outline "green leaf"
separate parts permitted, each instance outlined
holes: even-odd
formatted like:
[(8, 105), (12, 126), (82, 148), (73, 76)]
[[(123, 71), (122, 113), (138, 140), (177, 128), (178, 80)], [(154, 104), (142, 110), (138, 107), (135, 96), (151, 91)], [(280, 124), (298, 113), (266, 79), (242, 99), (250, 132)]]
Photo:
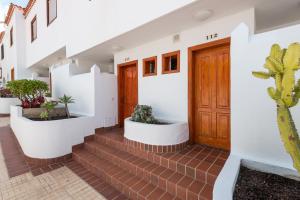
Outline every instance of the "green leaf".
[(266, 72), (252, 72), (252, 75), (256, 77), (256, 78), (265, 79), (269, 79), (271, 76), (271, 74)]

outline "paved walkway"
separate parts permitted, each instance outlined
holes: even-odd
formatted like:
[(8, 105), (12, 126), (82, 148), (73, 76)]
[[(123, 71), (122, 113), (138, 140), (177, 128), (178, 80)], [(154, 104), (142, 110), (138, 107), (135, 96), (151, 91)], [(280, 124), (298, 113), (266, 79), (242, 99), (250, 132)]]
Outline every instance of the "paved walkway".
[[(58, 200), (67, 200), (71, 199), (80, 200), (101, 200), (106, 198), (101, 195), (67, 167), (62, 167), (53, 171), (34, 177), (31, 173), (27, 173), (15, 177), (10, 179), (9, 177), (7, 168), (5, 163), (5, 159), (3, 155), (2, 148), (0, 148), (0, 200)], [(0, 118), (0, 127), (6, 127), (9, 123), (9, 118)]]

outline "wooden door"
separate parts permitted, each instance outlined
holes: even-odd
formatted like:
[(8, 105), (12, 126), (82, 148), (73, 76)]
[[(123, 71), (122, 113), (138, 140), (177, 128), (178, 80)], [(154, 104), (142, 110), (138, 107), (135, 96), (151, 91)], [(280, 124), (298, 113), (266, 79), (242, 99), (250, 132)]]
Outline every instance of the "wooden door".
[(196, 50), (192, 52), (193, 73), (192, 75), (193, 82), (192, 89), (192, 109), (193, 127), (194, 141), (197, 143), (204, 144), (215, 147), (226, 149), (230, 149), (230, 47), (228, 43), (225, 44), (214, 46), (207, 48)]
[(137, 67), (138, 69), (137, 61), (133, 61), (135, 62), (131, 62), (119, 65), (118, 70), (119, 68), (119, 73), (118, 77), (119, 83), (119, 123), (121, 127), (124, 125), (124, 119), (128, 117), (130, 117), (134, 110), (134, 109), (138, 102), (138, 72)]
[(15, 79), (15, 72), (14, 68), (11, 68), (11, 81), (14, 81)]

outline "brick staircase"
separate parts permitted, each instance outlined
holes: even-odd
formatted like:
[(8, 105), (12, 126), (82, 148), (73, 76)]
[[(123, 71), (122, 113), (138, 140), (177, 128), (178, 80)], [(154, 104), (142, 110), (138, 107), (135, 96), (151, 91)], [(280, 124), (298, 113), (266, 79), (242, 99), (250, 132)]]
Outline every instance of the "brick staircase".
[(128, 145), (124, 140), (122, 129), (115, 128), (97, 129), (96, 134), (85, 139), (85, 143), (77, 146), (73, 148), (73, 159), (97, 176), (102, 178), (109, 184), (122, 193), (127, 197), (131, 199), (151, 199), (155, 200), (162, 199), (179, 199), (183, 200), (212, 199), (212, 192), (214, 183), (228, 156), (228, 152), (200, 145), (192, 145), (187, 147), (183, 150), (175, 153), (158, 153), (146, 152), (139, 146)]

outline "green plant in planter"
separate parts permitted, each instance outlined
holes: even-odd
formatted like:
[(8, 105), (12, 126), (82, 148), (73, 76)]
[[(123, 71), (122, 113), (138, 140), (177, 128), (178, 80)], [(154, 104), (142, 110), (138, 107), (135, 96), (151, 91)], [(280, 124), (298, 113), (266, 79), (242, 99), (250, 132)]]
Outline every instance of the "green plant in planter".
[(134, 112), (131, 117), (131, 120), (137, 122), (145, 123), (150, 124), (157, 124), (159, 123), (158, 120), (156, 120), (152, 114), (152, 110), (151, 106), (143, 105), (137, 105), (134, 110)]
[(66, 113), (68, 118), (70, 118), (70, 112), (69, 114), (68, 104), (74, 103), (75, 102), (74, 99), (73, 100), (71, 96), (68, 96), (64, 95), (64, 96), (59, 98), (59, 102), (63, 104), (64, 104)]
[(293, 159), (295, 169), (300, 173), (300, 139), (289, 109), (297, 105), (300, 97), (300, 80), (296, 81), (295, 74), (300, 68), (300, 43), (293, 43), (286, 49), (282, 49), (278, 44), (274, 44), (271, 49), (270, 55), (267, 57), (266, 62), (264, 67), (269, 71), (265, 72), (253, 72), (253, 75), (258, 78), (265, 79), (274, 78), (276, 87), (269, 87), (268, 92), (269, 96), (276, 102), (277, 106), (277, 121), (281, 136), (281, 138), (287, 151)]
[(11, 92), (14, 96), (19, 98), (22, 103), (22, 107), (25, 108), (37, 108), (41, 106), (44, 102), (45, 101), (44, 97), (44, 93), (48, 90), (48, 86), (45, 82), (37, 80), (29, 80), (25, 79), (23, 80), (17, 80), (8, 82), (6, 86)]
[(50, 112), (54, 110), (54, 109), (57, 104), (56, 104), (52, 102), (46, 102), (44, 103), (43, 103), (41, 107), (46, 109), (44, 110), (46, 111), (44, 111), (40, 114), (40, 118), (46, 120), (51, 120), (51, 116), (49, 114)]

